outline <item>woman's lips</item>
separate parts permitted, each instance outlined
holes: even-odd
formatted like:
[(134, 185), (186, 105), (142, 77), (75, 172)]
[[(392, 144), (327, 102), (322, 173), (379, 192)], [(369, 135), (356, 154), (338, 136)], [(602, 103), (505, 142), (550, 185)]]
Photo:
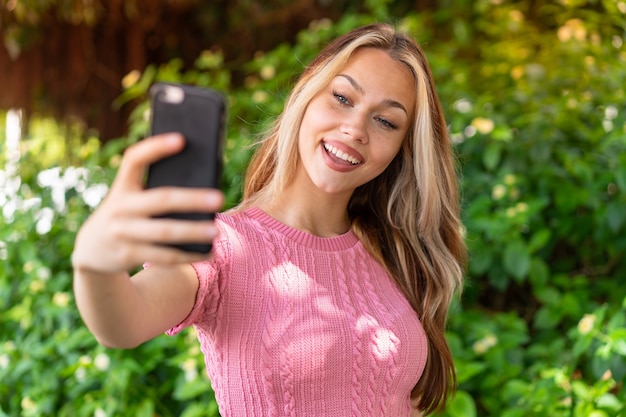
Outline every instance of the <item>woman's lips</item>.
[(358, 168), (363, 162), (363, 157), (357, 152), (340, 144), (334, 144), (327, 142), (322, 142), (322, 147), (324, 159), (330, 168), (342, 172), (347, 172)]

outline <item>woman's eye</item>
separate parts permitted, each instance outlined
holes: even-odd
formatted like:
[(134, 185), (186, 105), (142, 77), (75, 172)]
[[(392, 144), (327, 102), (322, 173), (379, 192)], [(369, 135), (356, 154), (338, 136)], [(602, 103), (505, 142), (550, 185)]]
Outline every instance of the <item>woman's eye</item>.
[(349, 105), (350, 103), (348, 99), (346, 97), (339, 93), (335, 91), (333, 91), (333, 95), (338, 102), (343, 105)]
[(397, 126), (393, 123), (386, 119), (380, 117), (376, 117), (375, 120), (376, 120), (382, 125), (386, 128), (391, 129), (397, 129)]

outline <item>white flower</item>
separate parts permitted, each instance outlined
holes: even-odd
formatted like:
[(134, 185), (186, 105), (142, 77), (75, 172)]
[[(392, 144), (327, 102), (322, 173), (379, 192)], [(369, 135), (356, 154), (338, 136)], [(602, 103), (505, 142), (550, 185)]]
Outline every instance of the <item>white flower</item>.
[(520, 203), (516, 204), (515, 209), (517, 213), (523, 213), (527, 211), (528, 209), (528, 204), (523, 202), (518, 202)]
[(265, 80), (268, 80), (274, 77), (275, 75), (276, 70), (275, 70), (274, 66), (268, 65), (266, 65), (261, 68), (260, 73), (261, 78)]
[(82, 194), (83, 201), (90, 207), (94, 208), (99, 205), (102, 200), (108, 191), (108, 186), (105, 184), (96, 184), (87, 188)]
[(86, 355), (82, 355), (79, 359), (78, 363), (79, 363), (80, 366), (86, 366), (92, 363), (92, 361), (90, 357)]
[(11, 223), (13, 219), (15, 211), (16, 211), (17, 207), (17, 202), (14, 200), (10, 200), (4, 204), (2, 209), (4, 218), (6, 219), (8, 223)]
[(63, 308), (68, 306), (70, 299), (70, 295), (66, 292), (56, 292), (53, 296), (52, 300), (54, 305), (58, 306)]
[(1, 354), (0, 357), (0, 369), (4, 369), (8, 368), (9, 362), (10, 364), (10, 359), (8, 355), (6, 354)]
[(60, 178), (61, 168), (59, 167), (55, 167), (40, 172), (37, 176), (37, 181), (40, 186), (45, 187), (51, 187), (58, 184), (60, 182)]
[(33, 197), (23, 201), (22, 202), (20, 209), (25, 212), (40, 207), (42, 202), (41, 198), (37, 197)]
[(495, 125), (493, 121), (493, 120), (486, 118), (480, 117), (476, 117), (478, 118), (473, 119), (471, 123), (471, 124), (476, 130), (482, 134), (489, 134), (494, 129)]
[(49, 268), (43, 266), (39, 268), (38, 269), (36, 273), (38, 278), (43, 281), (47, 281), (50, 277), (51, 276), (51, 272)]
[(107, 413), (102, 409), (101, 408), (97, 408), (94, 413), (94, 417), (108, 417)]
[(38, 234), (42, 235), (47, 234), (51, 230), (54, 217), (54, 212), (50, 207), (45, 207), (37, 214), (36, 230)]
[(492, 197), (494, 200), (498, 200), (502, 198), (506, 195), (506, 188), (503, 184), (498, 184), (493, 187), (492, 192)]
[(32, 293), (37, 293), (41, 291), (45, 288), (45, 282), (41, 280), (37, 279), (32, 281), (31, 282), (29, 286), (29, 291)]
[(66, 190), (61, 183), (60, 185), (53, 186), (51, 190), (51, 195), (56, 211), (61, 212), (65, 211), (66, 203)]
[(86, 377), (86, 369), (82, 367), (80, 367), (76, 369), (75, 374), (74, 374), (77, 381), (80, 382), (84, 381)]
[(255, 103), (262, 103), (268, 100), (269, 96), (267, 92), (259, 90), (258, 90), (253, 93), (252, 98)]
[(21, 402), (21, 406), (24, 411), (33, 411), (37, 408), (36, 403), (29, 397), (27, 396), (23, 398)]
[(65, 171), (63, 178), (63, 184), (65, 189), (69, 189), (73, 188), (80, 192), (84, 191), (86, 184), (87, 179), (89, 175), (89, 171), (83, 167), (68, 167)]
[(453, 106), (454, 110), (455, 110), (460, 113), (467, 113), (471, 111), (473, 107), (472, 103), (468, 100), (463, 98), (454, 102)]
[(515, 175), (513, 174), (507, 174), (504, 178), (504, 183), (508, 185), (513, 185), (516, 183), (517, 179)]
[(476, 134), (477, 130), (473, 125), (470, 125), (466, 127), (463, 132), (465, 136), (465, 137), (470, 138), (474, 136)]
[(578, 331), (583, 335), (590, 333), (593, 328), (595, 324), (596, 316), (592, 314), (587, 314), (583, 316), (583, 318), (579, 321), (578, 326)]
[(618, 111), (617, 107), (613, 105), (610, 105), (606, 107), (605, 112), (605, 118), (610, 120), (615, 119), (618, 115)]
[(100, 353), (95, 357), (94, 362), (95, 367), (101, 371), (105, 371), (109, 368), (110, 364), (110, 360), (109, 356), (103, 353)]
[(498, 340), (496, 336), (492, 334), (490, 334), (478, 340), (473, 344), (473, 350), (477, 355), (481, 355), (487, 352), (487, 351), (498, 343)]

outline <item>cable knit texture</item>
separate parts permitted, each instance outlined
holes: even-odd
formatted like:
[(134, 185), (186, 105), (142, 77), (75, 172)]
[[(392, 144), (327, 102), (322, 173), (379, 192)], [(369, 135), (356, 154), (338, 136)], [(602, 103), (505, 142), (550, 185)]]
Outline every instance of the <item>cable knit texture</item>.
[(196, 327), (208, 371), (222, 417), (280, 417), (411, 416), (410, 392), (422, 374), (427, 356), (427, 340), (418, 317), (384, 268), (371, 257), (352, 232), (332, 238), (322, 238), (285, 226), (255, 207), (235, 214), (218, 214), (216, 221), (222, 234), (214, 244), (214, 257), (210, 261), (193, 264), (200, 282), (194, 307), (185, 321), (166, 332), (172, 336), (191, 324)]

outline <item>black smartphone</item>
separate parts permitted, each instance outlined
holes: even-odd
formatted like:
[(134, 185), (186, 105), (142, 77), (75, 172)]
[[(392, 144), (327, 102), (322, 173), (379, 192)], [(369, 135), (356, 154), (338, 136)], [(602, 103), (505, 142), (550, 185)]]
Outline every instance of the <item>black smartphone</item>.
[[(185, 147), (181, 152), (158, 161), (150, 166), (147, 174), (146, 187), (172, 186), (198, 188), (219, 188), (223, 155), (222, 151), (225, 132), (226, 102), (224, 95), (213, 89), (189, 85), (169, 83), (156, 83), (150, 88), (151, 118), (151, 135), (173, 132), (181, 133), (185, 139)], [(191, 220), (214, 219), (214, 213), (169, 213), (161, 217)], [(202, 253), (208, 253), (211, 249), (211, 244), (199, 244), (191, 242), (187, 244), (178, 244), (173, 246), (183, 250)]]

